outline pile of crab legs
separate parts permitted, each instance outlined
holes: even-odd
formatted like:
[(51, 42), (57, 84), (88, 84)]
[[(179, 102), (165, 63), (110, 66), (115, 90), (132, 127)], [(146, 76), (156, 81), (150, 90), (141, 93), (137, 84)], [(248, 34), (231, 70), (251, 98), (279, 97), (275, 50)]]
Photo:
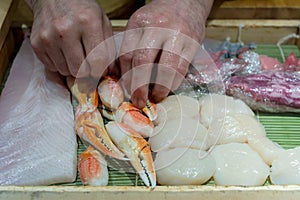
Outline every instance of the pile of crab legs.
[[(73, 78), (67, 77), (67, 83), (73, 96), (77, 99), (78, 103), (75, 113), (75, 130), (80, 139), (86, 147), (86, 150), (80, 154), (78, 161), (78, 168), (81, 180), (84, 185), (90, 185), (99, 186), (108, 184), (108, 174), (106, 158), (108, 156), (114, 159), (125, 160), (129, 160), (132, 166), (139, 175), (146, 186), (156, 187), (156, 176), (150, 146), (146, 139), (153, 132), (154, 126), (154, 122), (157, 117), (156, 106), (150, 102), (141, 110), (133, 106), (129, 101), (125, 101), (124, 93), (122, 88), (117, 79), (107, 76), (102, 80), (98, 86), (93, 89), (80, 89), (80, 83)], [(102, 115), (110, 120), (107, 124), (104, 124)], [(99, 97), (102, 105), (99, 110)]]

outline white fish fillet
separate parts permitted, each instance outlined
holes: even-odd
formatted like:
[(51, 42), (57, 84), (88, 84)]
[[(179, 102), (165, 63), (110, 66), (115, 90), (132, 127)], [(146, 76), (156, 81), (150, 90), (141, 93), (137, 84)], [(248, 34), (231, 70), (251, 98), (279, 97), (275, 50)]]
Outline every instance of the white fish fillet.
[[(0, 98), (0, 185), (47, 185), (57, 183), (74, 181), (76, 176), (77, 149), (76, 136), (74, 130), (74, 117), (69, 92), (62, 86), (46, 79), (44, 67), (34, 54), (28, 39), (26, 39), (14, 61), (8, 80)], [(57, 80), (60, 78), (52, 75), (52, 78)]]

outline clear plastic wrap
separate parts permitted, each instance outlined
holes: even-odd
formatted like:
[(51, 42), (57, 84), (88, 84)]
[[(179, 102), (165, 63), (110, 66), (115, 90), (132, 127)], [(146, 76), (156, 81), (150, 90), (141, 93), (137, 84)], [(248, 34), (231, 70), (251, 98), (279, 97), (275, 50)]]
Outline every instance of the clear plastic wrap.
[[(182, 94), (198, 98), (208, 93), (226, 94), (245, 101), (253, 110), (257, 110), (271, 112), (300, 112), (300, 58), (297, 58), (292, 51), (282, 64), (278, 59), (264, 55), (261, 55), (253, 51), (255, 44), (245, 45), (241, 43), (231, 43), (227, 40), (224, 42), (206, 39), (203, 45), (203, 50), (198, 52), (186, 76), (186, 79), (176, 92)], [(207, 54), (205, 58), (204, 54), (205, 50)]]

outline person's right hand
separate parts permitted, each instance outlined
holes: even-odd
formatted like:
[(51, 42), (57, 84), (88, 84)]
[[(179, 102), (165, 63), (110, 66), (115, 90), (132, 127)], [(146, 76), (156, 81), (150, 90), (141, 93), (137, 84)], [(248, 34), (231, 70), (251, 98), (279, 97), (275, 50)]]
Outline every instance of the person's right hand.
[[(31, 5), (34, 15), (34, 20), (30, 39), (34, 50), (39, 59), (45, 64), (46, 68), (52, 71), (56, 71), (65, 76), (84, 77), (92, 75), (94, 77), (100, 78), (105, 74), (107, 67), (112, 65), (112, 61), (114, 61), (115, 51), (115, 46), (112, 39), (105, 40), (112, 36), (112, 31), (111, 24), (108, 18), (95, 0), (33, 0)], [(83, 62), (88, 55), (87, 62)]]

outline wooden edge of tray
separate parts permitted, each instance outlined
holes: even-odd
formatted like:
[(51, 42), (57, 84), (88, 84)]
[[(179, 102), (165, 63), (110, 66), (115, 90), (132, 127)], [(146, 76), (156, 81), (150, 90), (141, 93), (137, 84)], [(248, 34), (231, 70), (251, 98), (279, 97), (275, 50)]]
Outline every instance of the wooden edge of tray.
[(85, 187), (81, 186), (72, 186), (64, 187), (60, 186), (28, 187), (18, 187), (16, 186), (0, 187), (0, 200), (20, 199), (24, 200), (35, 199), (64, 199), (68, 200), (91, 199), (96, 199), (96, 198), (113, 200), (116, 199), (131, 199), (135, 200), (140, 199), (177, 199), (202, 200), (228, 199), (238, 199), (242, 200), (257, 199), (268, 199), (272, 198), (272, 200), (287, 199), (300, 199), (300, 187), (291, 185), (289, 186), (273, 186), (251, 187), (238, 187), (206, 186), (158, 186), (153, 189), (145, 187), (129, 186), (131, 187), (119, 186), (93, 187), (89, 186)]

